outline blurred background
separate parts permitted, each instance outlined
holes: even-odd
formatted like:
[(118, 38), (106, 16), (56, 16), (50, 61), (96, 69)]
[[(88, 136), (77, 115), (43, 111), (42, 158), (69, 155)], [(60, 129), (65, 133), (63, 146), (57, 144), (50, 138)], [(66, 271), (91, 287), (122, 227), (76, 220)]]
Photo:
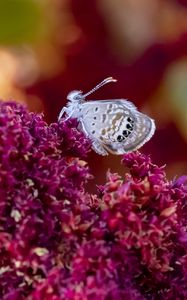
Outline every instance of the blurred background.
[[(44, 112), (47, 122), (56, 122), (59, 111), (66, 102), (66, 96), (69, 91), (79, 89), (86, 92), (106, 77), (113, 76), (118, 82), (105, 86), (87, 99), (102, 99), (127, 98), (133, 101), (138, 108), (156, 120), (157, 129), (153, 138), (140, 151), (151, 155), (154, 162), (160, 165), (166, 164), (168, 177), (172, 178), (187, 173), (187, 0), (72, 0), (0, 0), (0, 98), (4, 101), (13, 99), (22, 103), (26, 103), (31, 111)], [(120, 163), (121, 158), (116, 156), (102, 157), (92, 152), (88, 155), (89, 164), (92, 172), (95, 176), (96, 183), (100, 184), (104, 182), (106, 169), (123, 174), (124, 170)]]

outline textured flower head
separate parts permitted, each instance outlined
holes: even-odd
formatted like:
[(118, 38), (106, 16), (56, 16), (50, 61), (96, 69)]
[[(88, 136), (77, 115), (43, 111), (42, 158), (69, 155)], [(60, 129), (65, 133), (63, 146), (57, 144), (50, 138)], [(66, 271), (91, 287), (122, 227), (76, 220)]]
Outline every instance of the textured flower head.
[(157, 299), (170, 300), (187, 298), (187, 192), (185, 175), (169, 183), (163, 168), (154, 165), (149, 157), (136, 152), (125, 155), (122, 161), (130, 169), (123, 179), (117, 174), (107, 173), (107, 183), (99, 187), (97, 196), (86, 192), (86, 183), (91, 177), (85, 160), (90, 144), (78, 130), (76, 120), (48, 125), (44, 122), (42, 115), (29, 113), (25, 107), (14, 103), (0, 103), (0, 299), (7, 300), (68, 300), (110, 300), (117, 299), (142, 300)]

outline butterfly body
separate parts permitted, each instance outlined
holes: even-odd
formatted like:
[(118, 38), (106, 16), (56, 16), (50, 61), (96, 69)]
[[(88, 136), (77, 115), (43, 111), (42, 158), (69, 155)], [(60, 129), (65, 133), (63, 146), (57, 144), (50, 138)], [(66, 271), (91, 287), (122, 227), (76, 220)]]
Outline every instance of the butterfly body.
[(135, 150), (139, 148), (151, 138), (155, 130), (155, 125), (152, 119), (138, 111), (134, 104), (124, 99), (120, 99), (85, 101), (85, 96), (79, 91), (73, 91), (68, 96), (69, 101), (67, 107), (63, 108), (59, 116), (60, 120), (64, 111), (68, 118), (76, 118), (79, 123), (79, 127), (92, 142), (92, 147), (98, 154), (105, 155), (109, 153), (116, 154), (124, 154)]

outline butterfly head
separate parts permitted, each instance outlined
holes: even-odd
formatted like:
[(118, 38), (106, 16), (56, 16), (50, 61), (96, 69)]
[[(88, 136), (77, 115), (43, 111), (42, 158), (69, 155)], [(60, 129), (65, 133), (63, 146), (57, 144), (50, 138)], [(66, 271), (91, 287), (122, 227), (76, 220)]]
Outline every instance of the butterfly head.
[(84, 99), (82, 92), (83, 91), (73, 90), (75, 91), (71, 91), (67, 96), (67, 99), (71, 102), (79, 102)]

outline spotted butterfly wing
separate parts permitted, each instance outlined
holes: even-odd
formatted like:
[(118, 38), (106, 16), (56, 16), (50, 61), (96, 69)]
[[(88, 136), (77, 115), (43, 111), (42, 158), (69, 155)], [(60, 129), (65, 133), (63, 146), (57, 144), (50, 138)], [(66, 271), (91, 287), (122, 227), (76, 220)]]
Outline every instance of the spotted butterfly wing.
[(80, 105), (81, 116), (80, 121), (81, 128), (84, 132), (92, 141), (92, 147), (98, 154), (107, 155), (108, 153), (117, 154), (124, 154), (138, 149), (150, 139), (154, 133), (155, 129), (154, 121), (149, 117), (139, 112), (133, 104), (127, 100), (121, 99), (113, 100), (101, 100), (85, 102)]

